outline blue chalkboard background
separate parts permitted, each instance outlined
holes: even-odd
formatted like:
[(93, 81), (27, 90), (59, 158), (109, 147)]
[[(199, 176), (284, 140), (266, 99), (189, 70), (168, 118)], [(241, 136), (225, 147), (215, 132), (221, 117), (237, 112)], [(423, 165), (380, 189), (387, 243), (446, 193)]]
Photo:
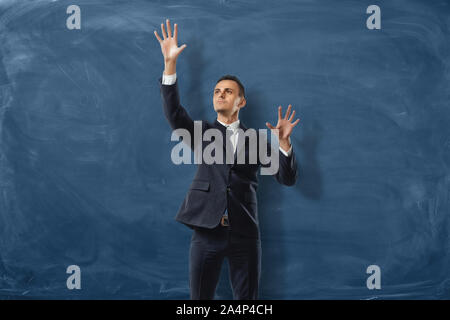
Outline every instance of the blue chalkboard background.
[[(258, 192), (263, 251), (260, 299), (450, 299), (450, 3), (446, 1), (302, 1), (296, 0), (190, 1), (23, 1), (1, 0), (0, 5), (0, 299), (31, 298), (110, 298), (189, 299), (188, 259), (191, 230), (173, 220), (195, 172), (195, 165), (174, 165), (171, 161), (171, 131), (163, 115), (158, 80), (163, 70), (162, 54), (153, 33), (167, 17), (179, 25), (179, 44), (188, 44), (177, 64), (181, 100), (194, 119), (215, 120), (211, 94), (217, 79), (226, 73), (238, 75), (246, 87), (249, 102), (239, 117), (248, 127), (265, 128), (265, 121), (275, 122), (277, 105), (293, 104), (301, 120), (291, 139), (299, 160), (300, 178), (295, 187), (280, 186), (272, 177), (261, 176)], [(73, 3), (81, 7), (81, 30), (66, 29), (67, 7)], [(373, 3), (381, 7), (381, 30), (368, 30), (366, 8)], [(68, 290), (66, 269), (70, 264), (81, 267), (81, 290)], [(379, 265), (381, 272), (381, 289), (369, 290), (366, 285), (368, 265)], [(226, 262), (216, 294), (217, 299), (232, 299)]]

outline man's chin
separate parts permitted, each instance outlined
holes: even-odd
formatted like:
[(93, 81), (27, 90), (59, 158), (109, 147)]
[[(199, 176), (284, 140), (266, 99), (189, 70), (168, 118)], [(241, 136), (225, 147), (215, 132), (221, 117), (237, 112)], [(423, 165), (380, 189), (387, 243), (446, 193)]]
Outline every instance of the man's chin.
[(216, 106), (218, 107), (214, 107), (214, 108), (217, 113), (221, 113), (226, 111), (227, 109), (221, 106)]

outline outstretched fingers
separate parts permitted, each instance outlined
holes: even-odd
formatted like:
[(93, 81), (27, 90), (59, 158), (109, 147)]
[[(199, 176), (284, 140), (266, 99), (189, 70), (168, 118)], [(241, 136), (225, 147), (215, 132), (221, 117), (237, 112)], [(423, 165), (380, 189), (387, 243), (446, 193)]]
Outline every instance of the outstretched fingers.
[(164, 25), (165, 24), (161, 23), (161, 31), (164, 41), (167, 37), (165, 30)]
[(297, 119), (292, 125), (292, 127), (294, 127), (299, 123), (300, 119)]
[(162, 40), (159, 36), (156, 30), (155, 29), (154, 34), (155, 36), (160, 43), (162, 42)]
[(293, 122), (292, 121), (295, 115), (296, 111), (294, 109), (292, 113), (291, 114), (291, 115), (288, 120), (289, 122)]
[(289, 103), (284, 119), (287, 120), (292, 107)]
[(168, 37), (172, 37), (172, 31), (169, 19), (166, 19), (166, 23), (168, 32)]
[(274, 127), (268, 122), (266, 122), (266, 126), (270, 129), (275, 129), (275, 127)]
[[(161, 31), (163, 39), (162, 40), (156, 30), (154, 30), (154, 34), (157, 39), (160, 43), (167, 38), (171, 38), (172, 36), (172, 30), (171, 26), (170, 21), (169, 19), (166, 19), (167, 34), (165, 28), (164, 23), (161, 23)], [(177, 24), (174, 24), (174, 28), (173, 37), (175, 40), (176, 43), (177, 41), (178, 32), (178, 28)]]
[(187, 45), (185, 44), (183, 44), (183, 45), (179, 47), (179, 53), (180, 53), (185, 49)]
[(177, 44), (177, 40), (178, 28), (177, 24), (174, 24), (174, 33), (173, 37)]

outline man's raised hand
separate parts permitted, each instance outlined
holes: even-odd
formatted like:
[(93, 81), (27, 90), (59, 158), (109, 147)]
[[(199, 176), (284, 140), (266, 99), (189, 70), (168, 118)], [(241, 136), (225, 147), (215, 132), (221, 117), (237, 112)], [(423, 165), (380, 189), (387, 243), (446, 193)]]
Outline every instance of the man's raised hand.
[(299, 123), (300, 119), (298, 119), (294, 122), (292, 122), (294, 118), (295, 114), (295, 109), (292, 113), (289, 118), (289, 115), (293, 106), (289, 105), (284, 118), (282, 116), (282, 108), (280, 105), (278, 108), (278, 121), (276, 127), (272, 126), (269, 122), (266, 122), (266, 125), (270, 130), (277, 129), (279, 130), (274, 132), (278, 137), (281, 146), (286, 152), (290, 147), (289, 138), (291, 134), (294, 127)]
[(172, 31), (169, 19), (166, 20), (167, 28), (167, 35), (163, 23), (161, 25), (161, 31), (163, 39), (160, 38), (156, 30), (154, 32), (155, 36), (159, 42), (161, 46), (161, 50), (164, 57), (164, 63), (175, 62), (179, 54), (184, 50), (187, 45), (183, 44), (182, 46), (178, 47), (177, 43), (177, 39), (178, 27), (175, 23), (174, 27), (173, 37), (172, 35)]

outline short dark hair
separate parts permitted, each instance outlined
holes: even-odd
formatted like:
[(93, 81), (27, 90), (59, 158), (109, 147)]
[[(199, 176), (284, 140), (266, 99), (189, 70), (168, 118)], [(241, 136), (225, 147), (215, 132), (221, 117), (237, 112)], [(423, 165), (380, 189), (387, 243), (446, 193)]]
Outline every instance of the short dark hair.
[(216, 84), (223, 80), (230, 80), (234, 81), (238, 84), (239, 90), (239, 96), (246, 98), (245, 97), (245, 89), (242, 83), (241, 82), (236, 76), (227, 74), (227, 75), (222, 76), (216, 83)]

